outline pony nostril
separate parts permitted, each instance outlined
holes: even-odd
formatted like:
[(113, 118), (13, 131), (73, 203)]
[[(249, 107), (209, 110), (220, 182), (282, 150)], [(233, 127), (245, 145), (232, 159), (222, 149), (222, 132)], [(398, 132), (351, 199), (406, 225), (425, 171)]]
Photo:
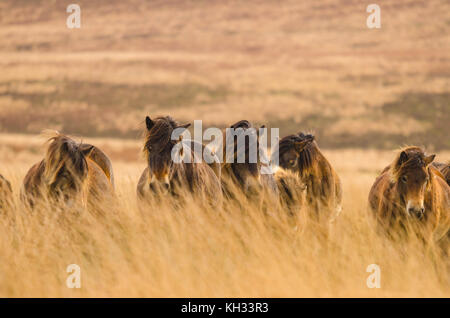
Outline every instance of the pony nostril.
[(407, 209), (409, 214), (414, 216), (420, 218), (423, 216), (425, 208), (424, 210), (423, 206), (422, 208), (417, 208), (411, 207)]
[(168, 191), (170, 188), (170, 184), (165, 182), (164, 183), (156, 182), (150, 182), (149, 185), (150, 190), (155, 193), (158, 193), (162, 191)]

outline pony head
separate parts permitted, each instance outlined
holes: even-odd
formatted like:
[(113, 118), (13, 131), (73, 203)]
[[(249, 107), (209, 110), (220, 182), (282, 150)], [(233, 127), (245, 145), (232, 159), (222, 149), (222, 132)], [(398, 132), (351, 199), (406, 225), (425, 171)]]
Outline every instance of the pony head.
[[(172, 134), (175, 129), (187, 129), (191, 124), (180, 124), (175, 121), (169, 116), (153, 118), (146, 116), (146, 126), (144, 152), (147, 158), (149, 175), (149, 186), (152, 191), (168, 191), (171, 186), (171, 179), (173, 172), (173, 167), (172, 148), (182, 140), (182, 134), (178, 140), (172, 140)], [(183, 155), (183, 149), (181, 146), (180, 155)]]
[(58, 200), (62, 199), (66, 202), (68, 202), (75, 196), (81, 193), (83, 186), (88, 174), (88, 167), (84, 152), (89, 152), (90, 149), (81, 150), (80, 145), (67, 136), (56, 132), (48, 140), (48, 145), (44, 161), (45, 165), (43, 176), (44, 182), (51, 197)]
[(422, 149), (418, 147), (408, 147), (401, 150), (391, 166), (391, 182), (395, 183), (402, 204), (404, 205), (407, 215), (422, 218), (426, 212), (424, 202), (425, 194), (430, 183), (430, 175), (428, 167), (433, 161), (436, 155), (426, 155)]
[(249, 121), (245, 120), (241, 120), (231, 125), (224, 135), (223, 150), (225, 157), (223, 168), (226, 173), (249, 193), (257, 192), (262, 189), (261, 177), (262, 157), (263, 152), (260, 151), (260, 144), (259, 139), (261, 138), (260, 129), (264, 129), (264, 125), (257, 129), (253, 127)]
[(297, 134), (289, 135), (281, 139), (279, 143), (278, 153), (279, 155), (279, 164), (282, 168), (295, 171), (302, 170), (308, 168), (312, 163), (314, 152), (314, 143), (315, 137), (310, 134), (299, 133)]

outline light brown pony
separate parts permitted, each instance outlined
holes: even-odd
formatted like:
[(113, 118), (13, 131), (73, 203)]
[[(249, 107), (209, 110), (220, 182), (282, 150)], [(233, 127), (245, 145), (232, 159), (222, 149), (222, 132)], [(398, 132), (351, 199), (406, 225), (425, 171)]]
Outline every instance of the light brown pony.
[[(230, 126), (234, 131), (231, 137), (231, 130), (227, 138), (227, 130), (223, 130), (223, 148), (222, 173), (222, 183), (227, 196), (233, 197), (229, 190), (231, 188), (230, 184), (242, 190), (247, 196), (251, 196), (265, 192), (271, 196), (278, 197), (278, 191), (273, 174), (268, 174), (262, 173), (262, 168), (268, 166), (268, 160), (263, 160), (259, 140), (258, 129), (252, 127), (251, 123), (246, 120), (242, 120)], [(250, 151), (256, 151), (255, 160), (251, 160)], [(238, 161), (240, 155), (244, 162)], [(243, 141), (239, 142), (241, 137)], [(259, 127), (264, 129), (264, 126)]]
[(426, 239), (437, 241), (447, 236), (450, 228), (450, 188), (445, 181), (441, 173), (431, 164), (436, 155), (427, 156), (420, 147), (408, 147), (401, 150), (390, 165), (383, 170), (372, 186), (369, 196), (369, 205), (378, 225), (388, 233), (394, 236), (401, 235), (413, 226), (413, 230), (422, 236), (424, 233)]
[(445, 179), (448, 185), (450, 186), (450, 162), (446, 163), (448, 164), (442, 163), (433, 162), (433, 165), (441, 172)]
[[(190, 124), (181, 125), (168, 116), (164, 117), (159, 117), (153, 120), (147, 116), (146, 121), (145, 143), (143, 150), (146, 156), (147, 162), (147, 166), (142, 173), (137, 186), (138, 199), (153, 198), (158, 198), (162, 194), (169, 193), (175, 197), (181, 197), (186, 194), (190, 193), (198, 198), (206, 199), (207, 203), (216, 204), (220, 204), (222, 200), (222, 192), (220, 182), (217, 173), (220, 175), (220, 170), (215, 172), (205, 161), (194, 162), (197, 155), (194, 151), (193, 141), (180, 139), (172, 140), (172, 134), (176, 128), (183, 130), (190, 126)], [(172, 161), (172, 151), (175, 146), (180, 146), (179, 155), (184, 159), (179, 162)], [(185, 157), (189, 158), (191, 162), (184, 162)]]
[(12, 204), (12, 188), (10, 182), (0, 174), (0, 212), (9, 208)]
[(98, 165), (103, 171), (107, 177), (110, 181), (113, 187), (115, 186), (114, 175), (111, 161), (105, 153), (102, 150), (90, 144), (81, 143), (79, 147), (85, 156), (93, 161), (98, 164)]
[[(51, 202), (56, 202), (71, 206), (75, 203), (80, 203), (85, 206), (97, 207), (98, 204), (112, 199), (114, 192), (111, 176), (113, 175), (109, 160), (106, 155), (101, 152), (101, 150), (91, 145), (80, 145), (70, 138), (55, 131), (48, 140), (46, 153), (44, 159), (31, 167), (24, 179), (21, 194), (22, 201), (28, 204), (32, 207), (41, 199), (45, 199)], [(108, 175), (101, 167), (108, 168)], [(92, 158), (89, 156), (95, 154)]]
[(271, 156), (274, 163), (274, 155), (278, 155), (279, 166), (284, 169), (294, 171), (299, 175), (301, 182), (298, 186), (302, 187), (306, 186), (306, 204), (311, 216), (321, 219), (332, 221), (338, 216), (342, 209), (342, 189), (340, 179), (328, 161), (321, 152), (315, 140), (314, 136), (310, 134), (299, 133), (297, 134), (289, 135), (281, 139), (278, 146), (278, 150)]

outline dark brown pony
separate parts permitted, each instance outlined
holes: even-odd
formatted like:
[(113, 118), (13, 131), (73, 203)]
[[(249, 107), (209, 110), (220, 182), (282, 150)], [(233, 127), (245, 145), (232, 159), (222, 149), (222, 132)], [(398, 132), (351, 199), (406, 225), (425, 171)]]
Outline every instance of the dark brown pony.
[(373, 185), (369, 195), (369, 204), (378, 224), (389, 233), (395, 235), (402, 234), (403, 230), (407, 229), (412, 225), (418, 225), (420, 230), (425, 230), (425, 238), (438, 240), (448, 235), (450, 224), (450, 188), (445, 181), (441, 173), (431, 164), (436, 155), (427, 156), (420, 147), (408, 147), (401, 150), (390, 165), (384, 169)]
[(301, 182), (298, 186), (302, 187), (306, 186), (306, 203), (308, 210), (314, 212), (310, 215), (321, 218), (319, 219), (333, 220), (338, 216), (342, 208), (342, 191), (340, 179), (328, 161), (323, 155), (314, 139), (314, 136), (310, 134), (298, 133), (299, 134), (289, 135), (281, 139), (278, 146), (278, 153), (275, 149), (272, 159), (274, 163), (274, 155), (278, 155), (279, 166), (284, 169), (294, 171), (299, 175)]
[[(222, 179), (225, 190), (230, 187), (226, 186), (230, 182), (245, 192), (246, 196), (261, 193), (261, 191), (266, 191), (270, 194), (279, 195), (273, 174), (267, 173), (262, 173), (262, 169), (267, 167), (270, 163), (262, 158), (262, 153), (260, 152), (259, 133), (258, 129), (252, 127), (251, 123), (246, 120), (242, 120), (230, 126), (234, 130), (233, 135), (233, 140), (231, 134), (227, 138), (227, 130), (224, 130), (223, 137), (223, 151), (222, 174)], [(250, 150), (256, 151), (255, 160), (251, 160)], [(239, 155), (244, 159), (243, 162), (238, 162)], [(239, 143), (240, 138), (244, 138), (244, 142)]]
[(433, 165), (441, 172), (445, 179), (448, 185), (450, 186), (450, 162), (446, 164), (445, 163), (441, 163), (433, 162)]
[[(168, 116), (154, 119), (153, 120), (146, 116), (146, 126), (144, 150), (148, 165), (144, 170), (139, 180), (137, 187), (137, 191), (139, 199), (158, 197), (160, 194), (169, 193), (176, 197), (179, 197), (186, 193), (190, 193), (195, 196), (206, 199), (210, 203), (217, 204), (221, 202), (222, 198), (222, 192), (219, 179), (216, 174), (220, 174), (220, 170), (215, 172), (205, 161), (198, 162), (194, 162), (195, 157), (199, 155), (194, 152), (193, 142), (180, 138), (176, 140), (172, 140), (172, 134), (175, 129), (186, 129), (190, 124), (181, 125)], [(182, 158), (188, 157), (190, 162), (181, 161), (176, 163), (172, 158), (172, 151), (174, 147), (179, 147), (179, 153)]]
[(12, 188), (10, 182), (0, 174), (0, 212), (7, 209), (11, 207), (12, 201)]
[[(109, 159), (96, 147), (89, 145), (84, 146), (77, 143), (69, 137), (56, 132), (49, 138), (45, 157), (43, 160), (32, 166), (25, 177), (21, 191), (21, 197), (23, 201), (33, 207), (39, 199), (45, 199), (51, 202), (56, 202), (71, 205), (74, 203), (81, 203), (84, 207), (87, 204), (94, 207), (99, 203), (112, 198), (114, 193), (112, 181), (101, 167), (109, 163)], [(112, 177), (112, 168), (109, 174)], [(104, 158), (97, 162), (98, 158)], [(90, 157), (93, 153), (96, 156)]]

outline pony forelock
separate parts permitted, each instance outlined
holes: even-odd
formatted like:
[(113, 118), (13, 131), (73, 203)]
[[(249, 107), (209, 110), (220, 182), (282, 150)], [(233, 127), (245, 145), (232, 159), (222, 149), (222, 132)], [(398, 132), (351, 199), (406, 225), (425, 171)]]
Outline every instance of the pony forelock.
[(55, 183), (59, 176), (59, 173), (63, 167), (70, 173), (75, 182), (81, 182), (87, 174), (88, 166), (83, 153), (80, 148), (80, 144), (78, 144), (69, 137), (56, 131), (48, 130), (42, 133), (48, 137), (46, 153), (44, 159), (45, 164), (44, 175), (45, 180), (49, 184)]

